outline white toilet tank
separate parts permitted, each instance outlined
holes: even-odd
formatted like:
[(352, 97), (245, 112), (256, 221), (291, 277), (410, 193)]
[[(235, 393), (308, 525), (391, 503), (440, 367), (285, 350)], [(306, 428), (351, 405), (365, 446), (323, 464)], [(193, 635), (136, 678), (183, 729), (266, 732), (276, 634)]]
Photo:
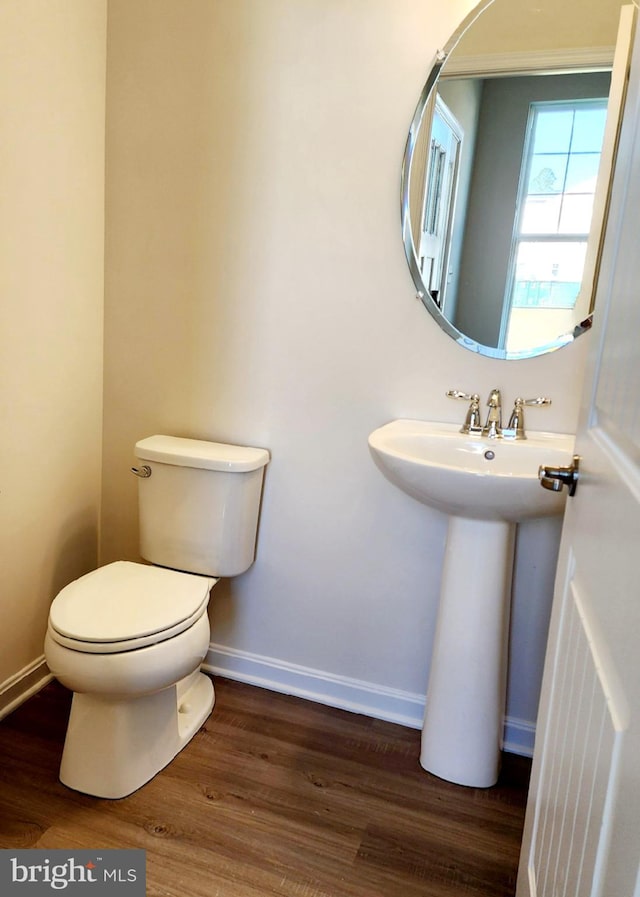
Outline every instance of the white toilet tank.
[(154, 564), (188, 572), (220, 577), (236, 576), (250, 567), (254, 559), (264, 469), (270, 457), (266, 449), (230, 445), (155, 434), (136, 443), (135, 455), (150, 472), (144, 471), (138, 482), (140, 550), (142, 557)]

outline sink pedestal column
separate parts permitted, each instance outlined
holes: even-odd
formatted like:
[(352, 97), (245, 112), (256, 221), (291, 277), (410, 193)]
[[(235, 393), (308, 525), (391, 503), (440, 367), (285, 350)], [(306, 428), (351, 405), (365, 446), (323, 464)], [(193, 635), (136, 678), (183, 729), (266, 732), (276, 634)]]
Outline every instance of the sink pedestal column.
[(449, 521), (438, 617), (428, 686), (420, 762), (424, 769), (446, 780), (467, 786), (488, 787), (496, 783), (500, 765), (500, 751), (505, 709), (508, 630), (515, 530), (515, 524), (499, 521), (486, 521), (452, 516)]

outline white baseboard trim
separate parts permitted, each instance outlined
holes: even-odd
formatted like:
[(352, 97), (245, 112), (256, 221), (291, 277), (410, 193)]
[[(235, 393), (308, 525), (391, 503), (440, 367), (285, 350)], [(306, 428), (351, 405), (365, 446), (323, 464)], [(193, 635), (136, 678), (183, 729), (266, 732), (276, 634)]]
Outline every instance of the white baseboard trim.
[(41, 656), (8, 679), (0, 685), (0, 721), (29, 698), (40, 690), (54, 678), (46, 665), (44, 656)]
[(305, 699), (413, 728), (421, 728), (424, 711), (424, 696), (365, 682), (286, 662), (273, 658), (232, 649), (216, 644), (211, 644), (203, 665), (205, 671), (277, 692), (294, 695)]
[[(416, 729), (422, 728), (425, 700), (423, 695), (385, 687), (264, 656), (229, 648), (218, 644), (211, 644), (202, 668), (211, 674), (257, 686), (276, 692), (294, 695), (305, 699)], [(515, 718), (507, 718), (505, 722), (503, 747), (505, 751), (532, 757), (535, 724)]]
[[(293, 695), (316, 702), (416, 729), (422, 728), (425, 700), (423, 695), (385, 687), (260, 655), (211, 644), (202, 668), (212, 674), (247, 683), (273, 691)], [(0, 721), (53, 679), (43, 655), (0, 685)], [(535, 723), (507, 716), (504, 727), (503, 750), (532, 758), (535, 738)]]
[(504, 727), (503, 750), (507, 752), (531, 758), (533, 754), (536, 727), (534, 722), (524, 720), (512, 717), (506, 717)]

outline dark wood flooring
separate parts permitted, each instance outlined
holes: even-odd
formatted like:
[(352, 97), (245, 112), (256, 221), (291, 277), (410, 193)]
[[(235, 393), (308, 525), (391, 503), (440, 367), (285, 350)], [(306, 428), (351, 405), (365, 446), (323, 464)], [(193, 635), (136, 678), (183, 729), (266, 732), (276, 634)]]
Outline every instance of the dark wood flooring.
[(115, 801), (92, 798), (64, 788), (57, 777), (70, 701), (69, 692), (53, 682), (0, 723), (0, 848), (144, 848), (147, 852), (147, 893), (153, 897), (414, 897), (459, 897), (463, 895), (513, 896), (530, 762), (507, 754), (499, 784), (491, 789), (470, 789), (442, 781), (419, 768), (419, 732), (230, 681), (216, 681), (217, 705), (211, 718), (182, 753), (152, 781), (130, 797)]

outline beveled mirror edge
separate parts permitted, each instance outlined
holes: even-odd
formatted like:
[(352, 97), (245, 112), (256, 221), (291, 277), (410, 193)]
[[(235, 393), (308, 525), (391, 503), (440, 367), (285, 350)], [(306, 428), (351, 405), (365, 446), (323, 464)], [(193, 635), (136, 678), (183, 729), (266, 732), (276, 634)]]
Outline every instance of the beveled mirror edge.
[[(496, 0), (481, 0), (463, 20), (443, 47), (437, 51), (432, 61), (427, 79), (419, 97), (411, 123), (404, 151), (401, 173), (401, 213), (402, 235), (406, 257), (412, 278), (417, 291), (416, 295), (423, 303), (427, 311), (434, 317), (438, 316), (437, 322), (445, 333), (466, 349), (488, 357), (503, 359), (522, 357), (520, 353), (509, 353), (505, 350), (481, 344), (462, 333), (449, 322), (435, 307), (432, 299), (421, 290), (422, 276), (417, 264), (417, 259), (410, 225), (409, 202), (409, 168), (417, 136), (430, 95), (438, 80), (442, 69), (448, 57), (466, 32), (483, 12), (493, 4)], [(558, 348), (573, 340), (572, 333), (567, 339), (552, 345), (546, 351)]]

